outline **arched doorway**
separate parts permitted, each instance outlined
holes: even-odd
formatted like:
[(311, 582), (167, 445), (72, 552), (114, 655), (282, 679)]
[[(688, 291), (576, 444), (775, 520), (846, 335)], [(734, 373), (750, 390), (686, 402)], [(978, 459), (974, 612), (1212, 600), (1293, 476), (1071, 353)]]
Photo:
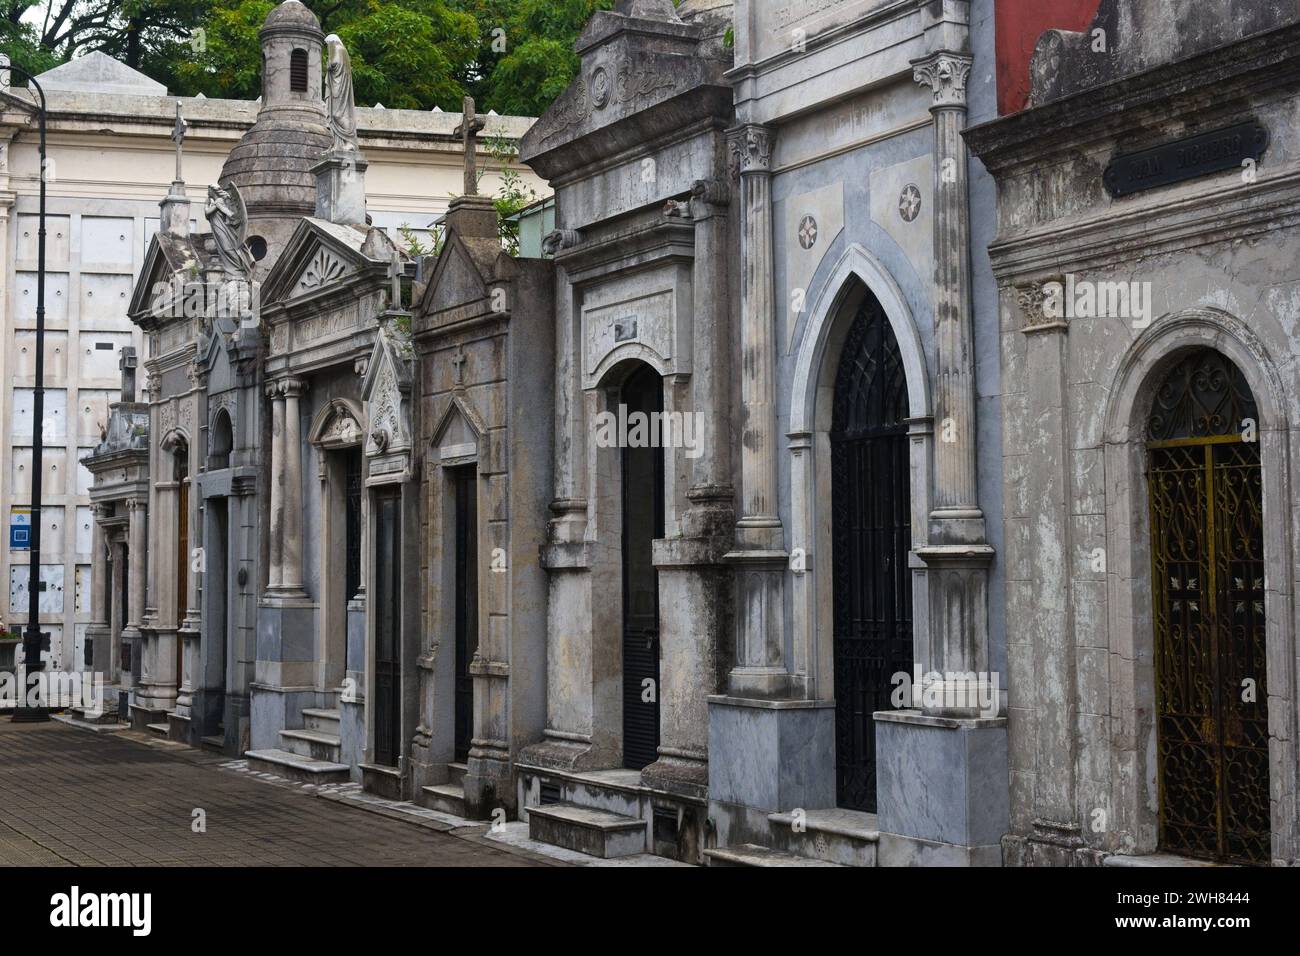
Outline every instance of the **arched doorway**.
[(663, 380), (653, 368), (642, 364), (624, 381), (620, 394), (628, 425), (621, 452), (623, 605), (622, 671), (623, 694), (623, 761), (625, 767), (640, 770), (658, 759), (659, 734), (659, 632), (658, 577), (653, 562), (653, 541), (664, 535), (664, 450), (653, 436), (659, 435), (658, 417), (663, 411)]
[(876, 760), (873, 712), (889, 708), (893, 674), (911, 671), (913, 662), (911, 575), (908, 558), (912, 545), (907, 381), (897, 339), (877, 299), (869, 293), (859, 303), (843, 345), (834, 388), (831, 436), (833, 599), (833, 657), (836, 710), (836, 789), (838, 806), (870, 812), (876, 811)]
[(1159, 800), (1159, 844), (1162, 849), (1200, 858), (1242, 863), (1268, 863), (1271, 851), (1266, 658), (1263, 501), (1258, 412), (1255, 399), (1240, 370), (1218, 351), (1203, 347), (1187, 352), (1164, 377), (1155, 394), (1147, 431), (1147, 482), (1150, 502)]

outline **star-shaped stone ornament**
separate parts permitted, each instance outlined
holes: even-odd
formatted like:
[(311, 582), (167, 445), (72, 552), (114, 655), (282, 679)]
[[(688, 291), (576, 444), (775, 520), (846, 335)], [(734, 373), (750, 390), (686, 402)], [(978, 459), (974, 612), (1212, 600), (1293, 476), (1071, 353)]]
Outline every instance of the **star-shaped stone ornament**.
[(810, 215), (805, 215), (801, 220), (798, 231), (798, 239), (801, 246), (805, 250), (810, 249), (815, 245), (818, 235), (818, 228), (817, 223), (814, 217)]
[(906, 222), (913, 222), (919, 215), (922, 203), (922, 198), (918, 187), (914, 184), (909, 184), (903, 189), (899, 203), (899, 212), (902, 219)]

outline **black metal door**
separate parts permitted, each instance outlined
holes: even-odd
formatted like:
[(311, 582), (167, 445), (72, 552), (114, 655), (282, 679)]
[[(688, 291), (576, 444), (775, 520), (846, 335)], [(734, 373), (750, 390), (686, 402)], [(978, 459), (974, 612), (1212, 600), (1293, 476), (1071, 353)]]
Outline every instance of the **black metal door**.
[(376, 495), (376, 548), (374, 605), (376, 617), (374, 716), (375, 732), (375, 763), (388, 766), (396, 766), (401, 752), (400, 741), (401, 726), (400, 701), (401, 672), (400, 651), (401, 587), (401, 535), (400, 498), (398, 492), (384, 491)]
[(1159, 791), (1159, 840), (1162, 848), (1197, 857), (1233, 863), (1267, 864), (1271, 855), (1262, 490), (1259, 443), (1243, 438), (1251, 426), (1258, 434), (1258, 411), (1240, 371), (1216, 351), (1201, 348), (1191, 353), (1172, 370), (1157, 392), (1148, 434), (1148, 484), (1151, 510)]
[[(623, 571), (624, 628), (623, 633), (623, 711), (624, 767), (640, 770), (657, 759), (659, 740), (659, 626), (657, 576), (652, 559), (653, 539), (662, 537), (664, 518), (664, 449), (657, 447), (623, 447), (622, 454)], [(633, 413), (659, 414), (663, 407), (662, 378), (647, 365), (632, 374), (624, 384), (621, 396), (631, 423)]]
[(345, 506), (344, 523), (345, 537), (344, 588), (340, 626), (344, 635), (343, 650), (343, 665), (344, 673), (363, 669), (363, 662), (353, 661), (348, 623), (348, 603), (356, 597), (361, 587), (363, 464), (360, 446), (345, 452), (345, 484), (344, 488)]
[(908, 414), (906, 380), (895, 336), (877, 301), (869, 293), (857, 312), (843, 348), (835, 385), (831, 439), (835, 694), (837, 805), (870, 812), (876, 811), (876, 756), (873, 711), (889, 709), (893, 674), (913, 669), (910, 551), (910, 469), (906, 419)]
[(361, 448), (357, 447), (346, 452), (345, 503), (345, 580), (344, 603), (351, 601), (360, 589), (361, 547), (361, 501), (363, 482), (362, 453)]
[(471, 745), (473, 728), (473, 678), (470, 672), (470, 664), (477, 649), (478, 632), (477, 557), (477, 485), (475, 468), (457, 468), (453, 474), (455, 493), (455, 629), (454, 748), (456, 762), (467, 761)]

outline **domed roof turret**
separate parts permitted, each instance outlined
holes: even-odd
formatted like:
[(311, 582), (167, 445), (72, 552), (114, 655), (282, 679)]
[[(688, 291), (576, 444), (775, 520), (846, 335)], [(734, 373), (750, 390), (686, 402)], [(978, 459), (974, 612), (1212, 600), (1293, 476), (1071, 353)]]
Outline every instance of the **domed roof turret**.
[(220, 182), (237, 184), (248, 209), (250, 235), (261, 235), (278, 255), (277, 238), (286, 238), (298, 219), (315, 213), (316, 185), (311, 169), (334, 142), (328, 128), (322, 89), (322, 48), (324, 37), (315, 14), (298, 0), (284, 0), (269, 13), (259, 33), (262, 51), (262, 98), (256, 121), (230, 152), (221, 172)]
[(284, 0), (269, 13), (262, 27), (262, 31), (278, 27), (288, 26), (303, 27), (311, 30), (320, 31), (319, 21), (313, 12), (298, 0)]

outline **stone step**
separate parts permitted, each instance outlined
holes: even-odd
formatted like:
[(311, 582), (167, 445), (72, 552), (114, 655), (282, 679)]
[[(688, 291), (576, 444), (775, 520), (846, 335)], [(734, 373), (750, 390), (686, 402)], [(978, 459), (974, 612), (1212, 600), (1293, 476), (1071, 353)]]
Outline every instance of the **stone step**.
[(165, 722), (160, 723), (155, 723), (147, 724), (146, 728), (153, 733), (164, 738), (168, 738), (170, 733), (170, 725)]
[(270, 773), (298, 781), (318, 784), (345, 783), (349, 780), (349, 767), (344, 764), (319, 760), (278, 749), (249, 750), (245, 754), (250, 770)]
[(825, 860), (813, 859), (786, 851), (753, 844), (740, 844), (732, 846), (705, 850), (704, 854), (710, 867), (838, 867), (842, 865)]
[(218, 735), (200, 737), (200, 743), (201, 749), (216, 753), (224, 753), (225, 740), (223, 736)]
[(530, 838), (542, 842), (601, 858), (609, 858), (632, 855), (646, 852), (646, 823), (642, 819), (569, 803), (558, 803), (528, 808)]
[(449, 778), (449, 783), (462, 786), (464, 778), (467, 772), (467, 763), (450, 763), (447, 765)]
[(807, 858), (848, 866), (872, 867), (877, 864), (879, 833), (876, 814), (839, 808), (805, 810), (798, 814), (790, 812), (768, 814), (772, 837), (773, 848)]
[(337, 736), (340, 732), (341, 712), (335, 709), (313, 708), (304, 708), (302, 712), (304, 719), (304, 729)]
[(340, 761), (341, 741), (339, 736), (313, 730), (299, 729), (288, 729), (279, 731), (284, 750), (318, 760), (336, 763)]
[(70, 708), (71, 713), (78, 719), (87, 723), (98, 724), (110, 724), (118, 722), (117, 705), (116, 696), (106, 696), (98, 715), (91, 714), (86, 707), (78, 705)]
[(422, 787), (418, 803), (426, 808), (460, 817), (465, 817), (465, 800), (463, 787), (457, 782), (456, 784), (442, 784)]

